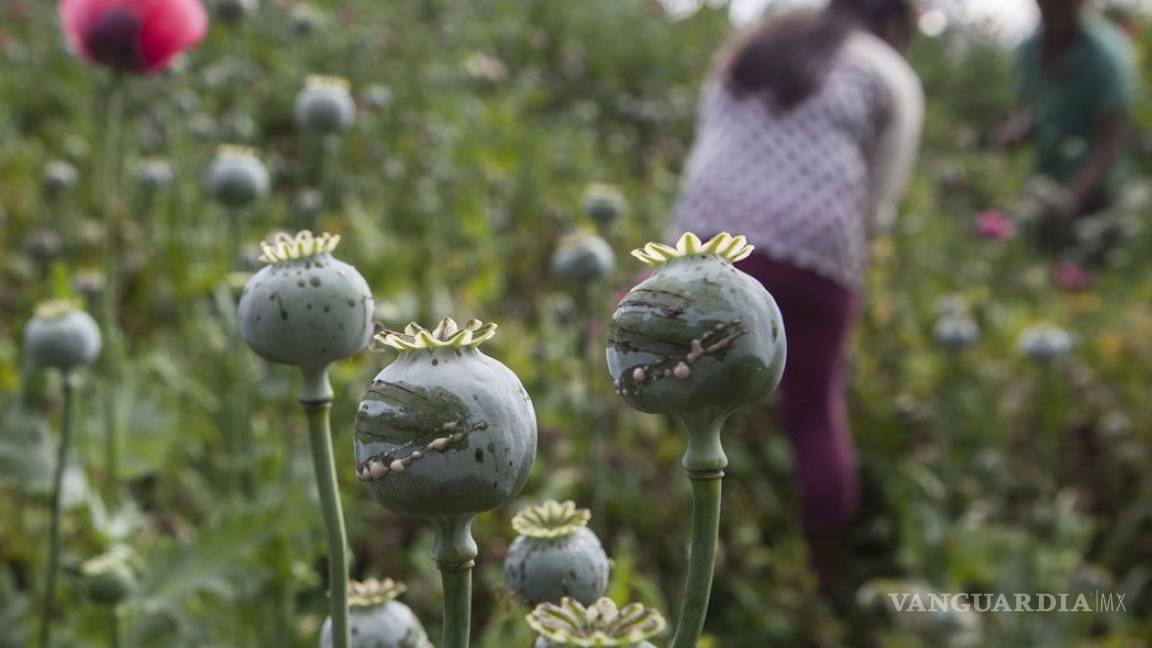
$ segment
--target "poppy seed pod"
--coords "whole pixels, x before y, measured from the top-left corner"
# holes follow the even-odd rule
[[[594,183],[587,187],[584,194],[583,205],[585,213],[600,226],[608,226],[628,212],[628,204],[626,199],[617,187],[608,184]]]
[[[49,229],[37,229],[29,232],[24,242],[23,248],[26,253],[38,262],[46,264],[56,257],[60,252],[63,246],[63,239],[56,231]]]
[[[548,501],[538,506],[530,507],[517,514],[513,520],[513,526],[519,535],[509,549],[504,566],[506,584],[521,599],[533,606],[546,602],[559,603],[564,597],[570,597],[585,605],[591,605],[603,595],[608,586],[610,562],[597,536],[586,526],[591,514],[587,509],[577,509],[573,502]]]
[[[615,388],[633,407],[648,413],[691,414],[723,419],[741,407],[766,397],[779,384],[786,358],[785,332],[781,314],[771,294],[757,281],[732,265],[753,251],[742,236],[718,235],[706,243],[691,233],[683,235],[675,248],[651,243],[632,254],[655,269],[652,275],[629,292],[613,312],[609,327],[607,360]]]
[[[265,196],[269,192],[270,180],[267,169],[251,149],[233,146],[221,146],[210,168],[207,180],[207,188],[210,195],[225,207],[236,209],[244,207]]]
[[[611,273],[615,264],[615,256],[609,244],[601,237],[591,233],[580,233],[563,238],[551,257],[552,274],[560,281],[570,283],[589,283],[602,280]]]
[[[337,133],[347,128],[353,123],[355,116],[355,103],[349,91],[348,81],[337,77],[311,76],[307,78],[305,87],[297,96],[295,104],[295,117],[297,123],[302,129],[324,135]]]
[[[264,253],[259,260],[268,264],[249,279],[240,297],[239,316],[242,335],[256,354],[271,362],[316,370],[364,350],[369,344],[373,330],[372,316],[374,309],[373,298],[366,281],[354,267],[333,257],[332,253],[340,239],[327,233],[315,238],[309,231],[301,231],[295,238],[279,233],[274,244],[263,243]]]
[[[421,623],[409,607],[395,600],[408,589],[402,584],[388,579],[382,580],[370,579],[363,582],[350,582],[348,589],[350,642],[348,648],[433,648]],[[325,620],[320,633],[320,648],[332,648],[332,622],[330,617]]]
[[[931,606],[926,604],[934,590],[928,584],[918,581],[906,581],[887,579],[873,579],[862,586],[858,591],[856,597],[858,605],[869,610],[876,616],[888,619],[903,631],[939,645],[969,647],[987,645],[982,634],[979,615],[970,608],[965,610],[959,606]],[[889,601],[897,593],[914,601],[915,605],[925,607],[925,613],[920,614],[894,613]]]
[[[658,611],[636,603],[620,608],[610,599],[602,598],[587,607],[572,599],[566,598],[559,604],[546,603],[538,605],[527,617],[528,625],[540,635],[533,648],[617,647],[624,648],[655,648],[646,640],[664,632],[667,626],[665,619]]]
[[[88,159],[90,155],[90,147],[86,138],[77,134],[70,134],[65,137],[62,144],[65,159],[71,163],[75,164]]]
[[[304,37],[310,36],[324,25],[325,21],[325,15],[311,5],[303,4],[295,4],[291,10],[291,17],[293,32],[298,35]]]
[[[938,318],[944,318],[952,316],[967,316],[971,310],[968,302],[961,295],[949,294],[938,298],[935,303],[935,311]]]
[[[1100,436],[1104,439],[1109,440],[1116,440],[1126,438],[1131,435],[1132,429],[1132,421],[1127,415],[1119,411],[1113,411],[1105,415],[1099,423],[1098,427]]]
[[[1041,325],[1027,329],[1021,333],[1018,344],[1019,351],[1026,357],[1041,363],[1054,361],[1064,357],[1070,352],[1073,344],[1072,339],[1068,332],[1061,328],[1049,325]]]
[[[244,19],[247,15],[254,14],[258,8],[258,4],[257,0],[212,0],[210,7],[213,15],[216,19],[226,23],[236,23]]]
[[[481,352],[479,346],[495,334],[496,325],[473,320],[461,328],[447,317],[432,331],[411,323],[403,332],[385,332],[376,339],[399,352],[397,359],[377,374],[359,406],[356,418],[355,450],[357,474],[380,504],[395,512],[427,518],[461,518],[496,508],[516,495],[526,481],[536,453],[537,429],[534,408],[518,377],[504,365]]]
[[[934,328],[934,338],[940,346],[947,349],[958,350],[968,348],[979,341],[980,333],[978,325],[970,316],[960,314],[942,317],[938,320]]]
[[[166,159],[148,159],[142,161],[136,168],[135,178],[146,192],[156,192],[170,184],[174,178],[174,173],[171,165]]]
[[[35,315],[27,324],[24,331],[24,345],[28,360],[34,366],[40,368],[55,368],[66,371],[91,363],[98,357],[102,344],[101,334],[97,324],[91,316],[70,302],[61,300],[46,302],[38,307]]]
[[[322,212],[324,204],[323,193],[318,190],[309,188],[305,188],[300,190],[296,195],[293,202],[293,209],[298,217],[303,220],[311,220],[316,218]]]
[[[76,168],[68,162],[60,160],[55,160],[47,163],[44,168],[43,177],[44,192],[51,197],[58,197],[74,187],[78,180],[78,174]]]
[[[389,87],[383,85],[375,84],[368,87],[364,92],[362,97],[365,105],[373,110],[382,110],[388,108],[392,103],[394,99],[393,92]]]
[[[127,598],[135,588],[138,580],[136,572],[131,565],[132,553],[127,547],[118,546],[104,554],[85,562],[81,567],[85,590],[91,600],[104,605],[115,606]]]

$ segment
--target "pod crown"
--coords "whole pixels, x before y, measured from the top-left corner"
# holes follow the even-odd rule
[[[305,258],[333,252],[340,242],[342,237],[325,232],[315,237],[311,231],[303,230],[293,236],[283,233],[278,233],[272,243],[266,242],[261,242],[263,253],[258,259],[264,263],[272,264]]]
[[[658,611],[636,603],[620,608],[611,599],[602,598],[587,607],[566,596],[559,604],[545,603],[538,606],[526,617],[532,629],[550,641],[569,647],[631,647],[666,630],[666,621]]]
[[[748,244],[745,236],[741,235],[734,236],[726,232],[719,233],[705,243],[694,233],[689,232],[682,235],[674,247],[661,243],[651,242],[640,248],[632,250],[631,254],[645,264],[656,268],[675,259],[700,254],[712,254],[733,263],[747,258],[755,248]]]
[[[512,526],[518,534],[533,538],[550,539],[564,537],[571,535],[588,524],[591,514],[589,509],[578,509],[573,501],[558,502],[550,500],[534,506],[529,506],[515,515],[512,521]]]
[[[441,348],[476,348],[496,334],[497,324],[493,322],[483,322],[478,319],[469,320],[462,329],[451,317],[444,317],[434,329],[430,330],[414,322],[405,327],[404,331],[385,331],[374,338],[383,345],[401,351],[430,350]]]

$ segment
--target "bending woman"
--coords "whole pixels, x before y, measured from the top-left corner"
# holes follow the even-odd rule
[[[780,390],[783,423],[792,445],[806,533],[814,566],[825,591],[835,586],[837,544],[859,507],[857,463],[845,410],[845,353],[866,268],[870,234],[892,223],[915,160],[923,115],[923,95],[919,80],[902,56],[912,36],[914,17],[909,0],[834,0],[822,11],[793,13],[774,18],[733,39],[704,89],[696,136],[676,210],[675,229],[707,235],[721,231],[746,234],[757,250],[738,267],[760,280],[779,302],[788,332],[789,358]]]

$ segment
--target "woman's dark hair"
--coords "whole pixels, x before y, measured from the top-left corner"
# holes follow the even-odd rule
[[[894,20],[911,25],[912,15],[911,0],[832,0],[825,10],[797,12],[771,19],[738,38],[730,50],[724,70],[729,90],[737,97],[763,95],[772,107],[786,112],[799,105],[818,90],[837,53],[854,27],[861,27],[878,34]]]

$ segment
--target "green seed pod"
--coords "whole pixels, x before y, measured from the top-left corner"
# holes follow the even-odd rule
[[[586,509],[577,509],[573,502],[548,502],[520,511],[513,520],[513,526],[519,535],[509,549],[504,566],[505,580],[509,588],[532,607],[544,602],[557,603],[569,596],[584,605],[591,605],[603,595],[608,586],[610,562],[596,534],[586,527],[591,513]]]
[[[294,4],[290,12],[293,32],[297,35],[302,37],[306,37],[310,36],[319,30],[325,23],[326,16],[313,6],[308,4],[301,3]]]
[[[373,110],[379,111],[388,108],[394,102],[394,94],[390,87],[378,84],[375,84],[368,87],[363,93],[362,98],[365,105]]]
[[[31,258],[40,263],[46,265],[59,255],[63,247],[63,237],[53,229],[36,229],[28,232],[23,245],[23,249]]]
[[[91,363],[98,357],[102,344],[102,337],[98,326],[91,316],[70,302],[60,300],[46,302],[38,307],[35,315],[27,324],[24,331],[24,345],[28,360],[32,366],[40,368],[55,368],[66,371]]]
[[[1071,351],[1073,344],[1072,338],[1066,330],[1052,325],[1040,325],[1025,330],[1021,333],[1018,343],[1019,350],[1025,357],[1040,363],[1054,362],[1064,357]]]
[[[239,317],[243,337],[254,352],[270,362],[318,370],[334,361],[348,357],[367,348],[372,336],[374,303],[367,282],[354,267],[331,256],[341,237],[326,234],[314,238],[310,231],[302,231],[294,238],[279,233],[275,245],[263,244],[264,254],[259,260],[269,264],[249,279],[240,298]]]
[[[348,589],[350,643],[348,648],[434,648],[421,623],[409,607],[396,600],[406,589],[405,585],[388,579],[381,581],[370,579],[363,582],[350,582]],[[320,633],[320,648],[332,648],[332,622],[330,617],[325,620]]]
[[[967,300],[961,296],[956,294],[948,294],[937,299],[935,303],[935,310],[938,318],[943,318],[955,316],[966,316],[970,314],[971,308]]]
[[[297,96],[295,104],[295,117],[297,123],[302,129],[324,135],[333,134],[348,128],[353,122],[355,117],[355,103],[349,92],[348,82],[342,78],[319,76],[311,76],[307,78],[305,87]]]
[[[133,555],[129,548],[118,546],[104,554],[85,562],[81,567],[85,591],[92,600],[103,605],[115,606],[129,597],[134,590],[138,580],[137,575],[131,564]]]
[[[735,411],[768,395],[778,385],[785,364],[786,348],[783,320],[773,298],[760,283],[732,265],[752,253],[744,238],[721,233],[704,245],[694,234],[685,234],[674,248],[652,242],[632,254],[655,268],[653,275],[632,289],[614,311],[609,328],[608,365],[616,390],[634,407],[648,413],[691,414],[723,419]]]
[[[90,147],[88,141],[85,137],[78,134],[70,134],[65,136],[62,146],[65,158],[70,162],[74,164],[78,164],[86,160],[90,157]]]
[[[934,328],[934,338],[941,347],[952,350],[962,350],[970,347],[979,341],[980,334],[979,327],[973,319],[965,315],[949,315],[939,319]]]
[[[596,647],[655,648],[646,640],[664,632],[668,624],[658,611],[634,603],[619,609],[611,599],[602,598],[587,607],[572,599],[566,597],[559,605],[550,603],[539,604],[527,617],[528,625],[540,635],[533,648],[575,648]]]
[[[229,23],[236,23],[244,19],[246,15],[254,14],[258,9],[258,5],[257,0],[212,0],[210,7],[213,17],[222,22]]]
[[[1098,427],[1100,436],[1107,441],[1115,441],[1127,438],[1131,435],[1133,428],[1132,421],[1124,412],[1118,411],[1113,411],[1104,415],[1099,422]]]
[[[266,195],[270,187],[270,178],[266,168],[251,149],[233,146],[221,146],[212,164],[207,179],[207,190],[212,197],[227,208],[237,209],[247,206]]]
[[[618,643],[616,644],[602,643],[575,642],[561,643],[553,641],[541,636],[533,644],[532,648],[558,648],[592,646],[606,646],[613,645],[622,646],[628,648],[656,648],[655,644],[645,641],[637,643]]]
[[[394,512],[428,518],[464,518],[503,505],[518,493],[528,477],[536,452],[536,419],[532,403],[517,376],[503,364],[482,353],[477,347],[495,334],[496,324],[472,320],[462,330],[447,317],[432,332],[412,323],[403,333],[387,332],[377,337],[384,345],[400,351],[397,360],[377,374],[359,406],[356,419],[355,447],[357,472],[377,501]]]
[[[300,190],[296,195],[293,204],[293,208],[299,219],[306,221],[314,221],[322,213],[324,206],[324,197],[322,192],[318,190],[310,188],[306,188]]]
[[[45,193],[52,197],[58,197],[75,186],[78,180],[78,173],[76,169],[71,163],[61,160],[47,162],[44,168],[43,179]]]
[[[956,607],[946,608],[931,606],[930,598],[934,590],[923,582],[879,578],[869,581],[860,587],[856,594],[856,604],[872,616],[882,620],[889,619],[900,630],[945,646],[972,647],[985,645],[978,616],[971,609],[965,610]],[[899,594],[905,605],[903,614],[892,607],[893,594]],[[973,607],[979,604],[973,601]]]
[[[628,204],[626,199],[617,187],[607,184],[593,183],[586,188],[583,201],[584,211],[594,222],[603,227],[611,225],[628,211]]]
[[[135,176],[144,191],[151,193],[159,190],[169,185],[174,178],[174,172],[171,165],[167,160],[154,158],[142,161],[136,168]]]
[[[592,283],[603,279],[611,273],[615,264],[615,256],[610,245],[600,236],[590,233],[580,233],[563,238],[551,257],[552,274],[562,282],[573,283]]]

